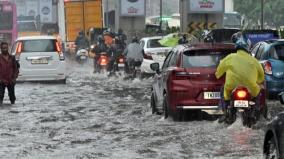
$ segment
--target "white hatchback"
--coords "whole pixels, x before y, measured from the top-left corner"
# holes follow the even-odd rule
[[[150,68],[150,64],[157,62],[162,66],[162,65],[167,54],[172,48],[170,47],[166,47],[161,45],[158,41],[162,39],[162,36],[155,36],[153,37],[145,37],[140,40],[140,45],[142,48],[144,52],[144,58],[141,67],[141,72],[144,73],[154,74],[155,72]]]
[[[14,43],[12,47],[11,54],[15,56],[17,61],[19,61],[20,67],[19,75],[17,81],[58,81],[64,83],[66,82],[66,67],[65,58],[59,43],[55,37],[51,36],[28,36],[24,37],[19,37]]]

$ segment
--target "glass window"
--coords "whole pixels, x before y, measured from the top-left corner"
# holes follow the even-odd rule
[[[261,44],[257,44],[254,48],[252,48],[251,54],[255,57],[256,54],[260,45]]]
[[[255,58],[256,56],[256,59],[260,60],[262,56],[262,54],[264,50],[264,45],[262,44],[260,44],[260,46],[257,52]]]
[[[0,30],[8,30],[13,28],[13,13],[11,12],[0,12]]]
[[[176,64],[178,52],[176,51],[174,51],[172,56],[169,62],[169,66],[175,66]]]
[[[169,53],[164,62],[162,69],[164,69],[168,67],[169,66],[169,62],[173,53],[173,51],[169,52]]]
[[[148,39],[147,48],[153,48],[164,47],[166,46],[162,46],[158,41],[161,39],[150,39],[149,41]]]
[[[56,47],[55,44],[56,46],[55,40],[44,39],[42,40],[29,40],[23,41],[23,51],[21,52],[52,52],[56,51]]]
[[[221,59],[222,59],[230,53],[234,51],[234,50],[213,51],[211,51],[213,50],[198,50],[194,51],[186,51],[183,55],[183,64],[184,68],[201,67],[217,67]]]
[[[279,60],[284,60],[284,44],[281,44],[273,46],[271,50],[270,49],[270,53],[269,53],[271,58]]]

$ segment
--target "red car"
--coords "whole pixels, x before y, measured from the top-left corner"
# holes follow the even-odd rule
[[[215,76],[216,69],[220,60],[230,53],[236,52],[235,48],[233,44],[213,43],[200,43],[196,44],[179,45],[168,53],[168,54],[160,71],[159,67],[159,63],[154,63],[150,66],[152,70],[156,71],[152,88],[151,101],[152,113],[157,113],[155,112],[163,113],[166,119],[170,114],[174,120],[183,120],[183,110],[200,110],[205,111],[210,110],[214,110],[218,111],[218,105],[220,98],[220,89],[224,83],[224,78],[217,80]]]

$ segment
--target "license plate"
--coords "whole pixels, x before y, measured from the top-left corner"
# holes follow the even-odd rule
[[[124,64],[118,64],[118,67],[124,67],[126,65]]]
[[[247,108],[249,106],[249,102],[246,100],[235,100],[234,103],[234,107],[243,108]]]
[[[33,64],[48,64],[48,60],[44,59],[34,59],[30,62]]]
[[[80,59],[86,59],[86,56],[80,56]]]
[[[204,92],[204,99],[220,99],[220,92]]]

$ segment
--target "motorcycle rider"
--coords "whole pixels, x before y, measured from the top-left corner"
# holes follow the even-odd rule
[[[186,35],[187,34],[183,34],[183,36],[178,40],[178,44],[187,44],[188,42]]]
[[[139,41],[137,37],[136,36],[132,38],[132,42],[128,45],[124,52],[124,54],[126,58],[126,72],[129,72],[130,70],[130,66],[132,66],[133,65],[135,61],[139,61],[141,62],[140,65],[142,64],[143,60],[143,52],[142,48],[139,44]]]
[[[255,58],[251,56],[248,50],[249,46],[249,40],[246,40],[243,36],[239,36],[239,38],[235,44],[237,52],[229,55],[220,61],[220,63],[217,68],[215,75],[217,79],[218,79],[225,75],[225,82],[223,90],[221,93],[221,103],[223,114],[226,108],[230,103],[230,94],[236,87],[241,85],[246,87],[254,98],[258,97],[261,89],[260,85],[264,80],[264,73],[263,69],[261,65]],[[219,122],[223,122],[226,119],[225,114],[219,119]]]
[[[108,69],[109,67],[109,72],[110,72],[114,71],[114,67],[115,59],[116,61],[118,57],[122,54],[123,54],[125,47],[121,40],[117,37],[115,37],[114,42],[115,43],[111,45],[110,50],[110,58],[109,65]]]
[[[127,36],[126,36],[121,28],[119,28],[118,31],[117,35],[116,35],[122,43],[122,45],[123,43],[126,48],[126,44],[125,41],[127,40]]]
[[[88,48],[90,44],[88,39],[85,35],[83,31],[80,31],[78,34],[78,35],[75,40],[76,49],[76,53],[77,52],[79,48]]]
[[[104,52],[108,53],[109,55],[109,49],[105,43],[104,39],[101,35],[99,36],[98,37],[98,44],[93,48],[92,52],[96,53],[95,54],[94,59],[94,72],[96,72],[97,63],[100,57],[100,54]]]

